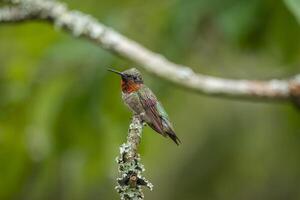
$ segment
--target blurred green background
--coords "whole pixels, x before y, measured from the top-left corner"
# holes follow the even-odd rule
[[[125,141],[131,114],[121,101],[119,78],[106,71],[107,66],[122,70],[136,65],[118,57],[84,40],[72,37],[68,34],[54,29],[50,24],[39,22],[30,22],[15,24],[0,24],[0,200],[98,200],[119,199],[114,189],[117,170],[115,160],[121,143]],[[145,176],[154,184],[154,192],[145,189],[146,199],[171,200],[181,199],[227,200],[291,200],[300,199],[300,125],[299,112],[291,104],[249,102],[208,97],[188,92],[142,71],[147,85],[156,93],[171,117],[176,131],[183,144],[178,147],[149,128],[145,127],[140,151],[146,168]],[[286,78],[299,73],[300,55],[300,26],[297,22],[297,0],[164,0],[143,1],[137,0],[112,0],[108,1],[86,0],[65,0],[69,7],[91,14],[101,21],[149,48],[166,56],[175,62],[191,66],[197,72],[230,78],[268,79],[273,77]]]

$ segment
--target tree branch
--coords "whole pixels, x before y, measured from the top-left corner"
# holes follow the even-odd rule
[[[3,22],[12,22],[10,23],[16,22],[20,22],[26,20],[30,20],[28,19],[34,18],[34,16],[33,12],[28,12],[25,10],[23,8],[14,6],[15,7],[8,6],[6,7],[0,8],[0,21]]]
[[[142,186],[145,186],[152,190],[153,185],[142,176],[142,172],[144,171],[144,166],[140,162],[140,157],[138,153],[137,154],[138,146],[140,143],[142,133],[143,125],[139,117],[137,116],[133,116],[132,120],[129,127],[128,133],[127,142],[121,145],[120,150],[120,154],[118,158],[117,157],[117,162],[119,166],[119,172],[121,177],[117,179],[119,185],[116,188],[122,200],[136,200],[145,199],[142,191]]]
[[[23,10],[18,14],[14,10],[9,10],[5,9],[0,15],[0,22],[12,22],[36,19],[45,20],[49,20],[57,27],[62,28],[76,36],[86,38],[104,48],[138,64],[147,71],[175,84],[206,95],[235,97],[248,99],[269,100],[284,100],[289,101],[292,99],[300,99],[299,93],[294,93],[291,87],[300,86],[299,78],[292,78],[289,80],[280,80],[276,79],[263,81],[255,80],[237,80],[220,78],[196,73],[190,68],[186,66],[173,63],[161,55],[151,51],[134,41],[129,39],[99,22],[90,16],[77,11],[68,10],[67,6],[59,2],[47,0],[10,0],[10,2],[21,6]]]

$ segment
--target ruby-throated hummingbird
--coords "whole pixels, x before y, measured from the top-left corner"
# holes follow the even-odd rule
[[[144,84],[143,79],[140,72],[136,68],[132,68],[125,71],[121,72],[111,69],[107,69],[121,76],[122,99],[128,107],[132,110],[134,114],[139,115],[143,121],[147,123],[151,128],[160,134],[166,137],[170,137],[178,146],[180,142],[181,143],[179,139],[176,135],[173,128],[168,116],[161,104],[151,90]]]

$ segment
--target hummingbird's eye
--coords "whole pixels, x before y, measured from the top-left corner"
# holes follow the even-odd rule
[[[125,77],[127,80],[132,78],[131,77],[130,75],[126,75]]]

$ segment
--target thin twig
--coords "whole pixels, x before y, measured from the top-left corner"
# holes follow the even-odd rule
[[[145,199],[142,191],[142,186],[146,186],[152,190],[153,186],[150,182],[143,177],[142,173],[144,170],[144,166],[140,162],[140,157],[138,153],[138,147],[140,143],[142,133],[143,125],[139,117],[133,116],[132,120],[129,127],[128,133],[127,142],[121,145],[120,150],[120,154],[117,160],[119,167],[120,178],[117,179],[119,185],[116,188],[122,200],[136,200]]]

